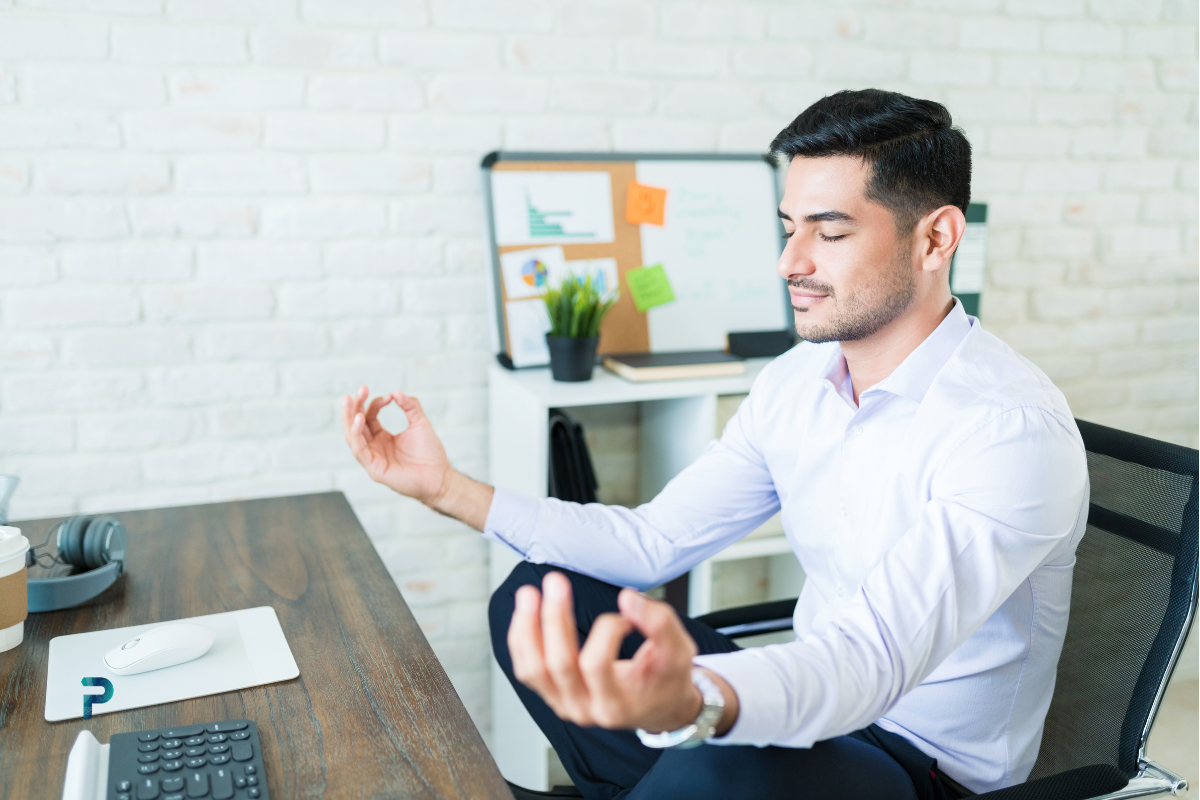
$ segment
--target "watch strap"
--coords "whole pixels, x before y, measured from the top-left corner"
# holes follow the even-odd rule
[[[701,668],[693,667],[691,676],[694,684],[700,690],[702,697],[702,707],[696,719],[690,724],[674,731],[651,734],[640,728],[636,731],[639,738],[645,746],[658,749],[675,747],[686,748],[697,746],[715,735],[716,729],[724,709],[724,697],[719,688]]]

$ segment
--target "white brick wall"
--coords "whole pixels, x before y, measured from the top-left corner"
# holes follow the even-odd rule
[[[24,476],[12,510],[19,517],[334,489],[345,490],[475,718],[488,728],[485,548],[473,533],[371,483],[345,452],[335,407],[338,396],[361,385],[419,392],[456,462],[472,474],[485,475],[487,330],[477,160],[491,149],[760,150],[803,106],[836,89],[878,85],[944,101],[976,145],[975,198],[990,203],[992,227],[984,323],[1051,373],[1081,417],[1197,445],[1197,25],[1195,0],[910,0],[898,2],[628,2],[624,0],[5,0],[0,5],[0,467]]]

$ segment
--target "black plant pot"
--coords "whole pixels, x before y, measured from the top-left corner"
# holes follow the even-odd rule
[[[550,355],[550,363],[552,376],[555,381],[574,382],[591,380],[599,336],[582,338],[560,337],[547,334],[546,339]]]

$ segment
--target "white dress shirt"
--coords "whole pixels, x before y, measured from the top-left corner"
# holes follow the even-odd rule
[[[579,505],[496,490],[484,532],[532,561],[563,566],[612,583],[646,589],[674,578],[752,531],[776,512],[807,578],[793,615],[796,641],[695,659],[727,680],[739,696],[740,717],[720,743],[803,747],[877,723],[935,758],[944,772],[978,793],[1024,781],[1035,762],[1068,618],[1074,551],[1085,530],[1089,495],[1085,449],[1065,399],[1040,370],[987,331],[957,303],[939,327],[883,381],[861,393],[856,407],[841,345],[803,343],[766,366],[721,437],[650,502],[634,509],[596,504]]]

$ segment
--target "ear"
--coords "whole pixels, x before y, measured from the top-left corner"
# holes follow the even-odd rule
[[[957,206],[947,205],[933,211],[920,220],[916,227],[917,256],[921,271],[929,273],[935,272],[944,266],[948,267],[965,230],[965,216]]]

